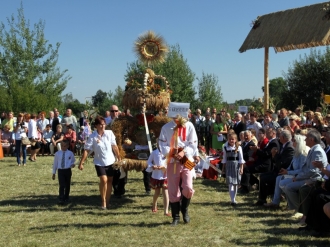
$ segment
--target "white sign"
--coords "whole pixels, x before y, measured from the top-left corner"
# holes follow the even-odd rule
[[[168,109],[168,117],[177,117],[177,115],[180,115],[181,117],[188,118],[189,109],[190,107],[190,103],[171,102],[170,102]]]
[[[246,106],[239,106],[238,108],[238,112],[243,113],[241,112],[247,113],[248,111],[248,107]]]

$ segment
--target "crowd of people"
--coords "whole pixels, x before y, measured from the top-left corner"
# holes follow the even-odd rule
[[[218,165],[226,179],[228,185],[232,207],[237,205],[236,197],[237,193],[246,194],[253,190],[258,190],[258,198],[254,206],[278,209],[282,200],[287,202],[287,210],[294,212],[292,217],[298,220],[297,225],[301,231],[313,230],[315,236],[328,235],[330,228],[329,212],[330,204],[330,168],[329,164],[330,156],[330,115],[323,116],[319,107],[315,112],[311,111],[302,112],[299,107],[293,112],[283,108],[276,113],[270,110],[266,111],[262,116],[258,115],[254,112],[248,113],[234,113],[234,120],[224,109],[217,113],[216,108],[210,113],[208,108],[203,117],[199,108],[190,117],[190,121],[194,124],[198,137],[198,145],[205,145],[206,154],[222,156],[222,162]],[[271,201],[267,202],[268,195],[272,197]]]
[[[233,207],[237,207],[236,194],[246,194],[253,190],[258,190],[258,198],[254,206],[277,209],[282,201],[286,201],[288,210],[294,211],[293,217],[299,217],[298,225],[300,230],[314,230],[316,235],[326,235],[330,229],[330,168],[329,164],[330,154],[330,115],[323,116],[319,110],[302,112],[299,107],[292,112],[284,108],[275,113],[270,110],[259,116],[256,112],[245,113],[235,112],[233,118],[225,109],[219,110],[207,108],[204,114],[198,108],[193,115],[190,111],[186,122],[176,117],[162,128],[158,148],[149,158],[147,172],[153,173],[150,185],[155,191],[152,212],[157,212],[157,199],[162,188],[164,199],[164,214],[169,216],[167,205],[171,206],[173,225],[177,225],[179,221],[179,212],[182,212],[185,224],[189,222],[188,207],[193,194],[191,170],[181,164],[176,166],[176,160],[180,161],[190,152],[191,162],[199,162],[198,153],[193,149],[204,146],[207,154],[221,156],[221,161],[218,165],[226,179],[229,188],[230,202]],[[74,165],[72,162],[62,163],[65,158],[64,151],[69,150],[72,154],[83,155],[78,168],[83,170],[83,163],[89,152],[94,152],[94,160],[96,171],[100,181],[101,209],[110,208],[110,199],[115,171],[110,166],[116,161],[121,161],[113,132],[105,130],[105,126],[111,123],[119,114],[118,106],[111,106],[105,117],[97,117],[95,121],[95,132],[91,131],[90,120],[87,110],[78,121],[69,108],[62,117],[58,110],[50,111],[47,119],[44,111],[37,115],[18,113],[15,119],[13,112],[1,116],[1,143],[4,157],[15,153],[18,166],[27,164],[26,148],[31,147],[29,161],[35,162],[38,155],[55,155],[55,150],[60,151],[55,157],[53,175],[62,166],[69,170]],[[71,177],[71,172],[64,176],[61,172],[60,195],[62,202],[68,199],[66,176]],[[184,127],[187,138],[179,135],[177,139],[186,149],[173,148],[172,137],[179,134],[175,131]],[[164,161],[165,155],[172,155],[170,161]],[[169,168],[166,177],[162,171]],[[268,195],[272,197],[271,201],[267,202]],[[161,114],[167,115],[167,108]],[[129,111],[124,113],[130,115]]]
[[[38,156],[50,155],[54,156],[56,151],[61,150],[61,142],[66,139],[69,143],[69,149],[74,153],[80,154],[84,144],[91,133],[90,121],[87,110],[84,112],[84,116],[80,118],[78,123],[76,117],[72,115],[71,109],[67,109],[63,117],[60,115],[58,109],[48,112],[48,118],[46,118],[46,112],[42,111],[37,114],[19,113],[15,117],[13,113],[14,112],[2,113],[1,120],[1,141],[2,151],[4,156],[16,156],[18,166],[25,166],[27,162],[27,149],[29,149],[30,155],[28,160],[32,162],[36,162]]]

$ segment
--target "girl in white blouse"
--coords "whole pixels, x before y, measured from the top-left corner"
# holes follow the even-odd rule
[[[145,170],[148,172],[152,172],[151,178],[150,181],[150,187],[154,189],[155,191],[153,198],[152,212],[155,213],[157,212],[157,200],[160,194],[160,190],[162,189],[163,200],[164,214],[164,215],[169,216],[171,216],[168,211],[169,203],[169,199],[167,186],[166,165],[166,157],[163,156],[159,149],[158,144],[158,139],[157,141],[157,149],[156,149],[150,154],[147,164],[148,162],[148,168]]]

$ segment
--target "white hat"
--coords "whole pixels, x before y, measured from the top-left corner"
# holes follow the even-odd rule
[[[178,116],[176,115],[180,115],[181,117],[188,118],[188,114],[190,106],[190,103],[172,102],[170,102],[169,106],[168,117],[172,117],[174,118]]]

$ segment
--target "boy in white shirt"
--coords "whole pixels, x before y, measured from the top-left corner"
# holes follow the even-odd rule
[[[69,144],[68,140],[63,140],[61,143],[61,150],[55,153],[54,161],[53,166],[53,172],[52,179],[55,180],[56,170],[58,170],[59,192],[59,204],[63,204],[69,202],[69,198],[70,188],[72,173],[71,168],[74,168],[75,164],[75,158],[73,153],[69,149],[68,151]]]

